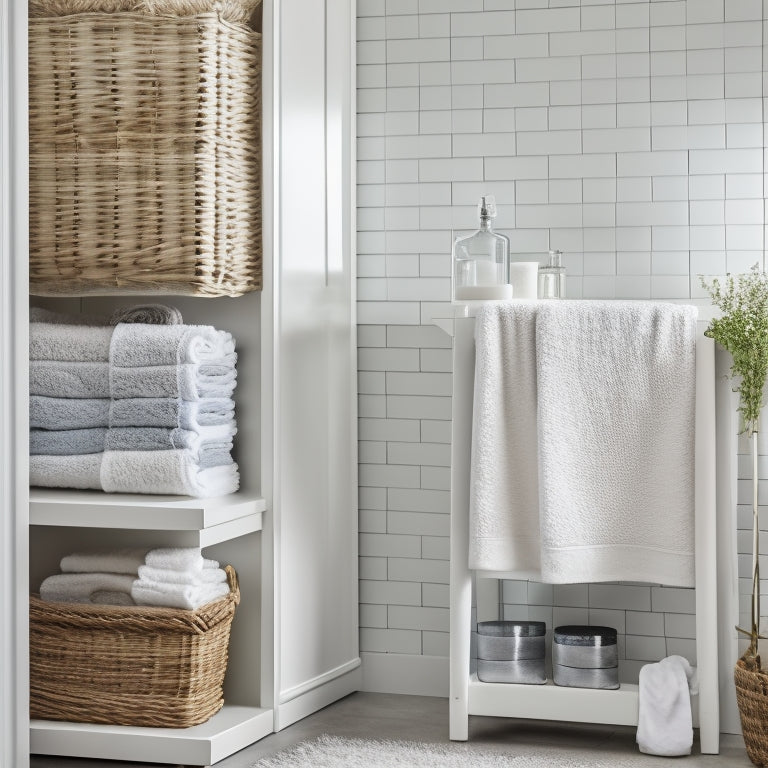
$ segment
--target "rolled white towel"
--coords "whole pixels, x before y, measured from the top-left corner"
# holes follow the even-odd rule
[[[189,547],[187,548],[158,548],[150,550],[145,557],[145,564],[153,568],[187,572],[191,574],[199,574],[204,569],[219,569],[218,561],[203,558],[200,548]]]
[[[202,585],[174,584],[146,581],[142,579],[138,579],[133,582],[131,594],[135,602],[140,605],[149,605],[173,607],[191,610],[195,610],[201,606],[219,599],[230,593],[229,584],[208,584]]]
[[[135,577],[139,572],[139,568],[143,563],[149,548],[123,548],[118,550],[75,553],[64,556],[60,562],[60,570],[64,573],[102,573],[131,574]]]
[[[198,586],[223,583],[227,581],[226,571],[217,567],[205,567],[199,571],[185,571],[157,568],[143,564],[138,570],[138,575],[141,580],[148,582],[156,582],[168,584],[184,584]]]
[[[42,600],[50,602],[83,603],[99,603],[103,604],[108,600],[107,604],[130,604],[122,597],[118,598],[113,593],[118,593],[130,597],[133,584],[135,580],[133,576],[129,575],[113,573],[67,573],[51,575],[43,581],[40,587],[40,596]]]

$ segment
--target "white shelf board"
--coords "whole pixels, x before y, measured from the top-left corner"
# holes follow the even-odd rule
[[[231,524],[235,521],[257,517],[259,531],[261,514],[266,508],[265,500],[257,495],[242,492],[214,498],[200,499],[182,496],[168,496],[109,494],[98,491],[85,491],[30,488],[30,524],[37,525],[154,530],[200,531],[218,526]]]
[[[76,757],[203,766],[210,766],[273,732],[273,710],[227,704],[205,724],[182,729],[138,727],[64,722],[34,719],[30,721],[30,750],[32,754],[61,755]]]
[[[545,685],[532,685],[480,682],[474,673],[470,676],[468,705],[469,715],[477,715],[627,725],[638,725],[638,684],[623,684],[616,690],[593,689],[557,686],[549,679]]]

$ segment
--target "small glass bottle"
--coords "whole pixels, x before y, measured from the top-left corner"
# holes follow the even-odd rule
[[[474,300],[507,299],[512,298],[512,287],[508,282],[509,242],[507,237],[493,231],[491,221],[496,215],[495,199],[491,196],[484,196],[480,198],[479,208],[480,228],[471,235],[458,237],[454,242],[453,251],[453,298],[458,301]]]
[[[558,250],[550,250],[548,263],[544,266],[540,266],[538,278],[538,295],[540,299],[561,299],[565,298],[565,284],[566,280],[565,269],[562,263],[562,251]]]

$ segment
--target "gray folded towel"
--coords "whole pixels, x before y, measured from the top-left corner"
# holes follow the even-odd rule
[[[104,453],[93,454],[64,456],[50,455],[35,455],[29,457],[30,486],[102,490],[100,472]]]
[[[83,362],[40,360],[30,360],[29,365],[29,380],[30,394],[52,397],[83,398],[108,398],[110,394],[109,367],[108,362]]]
[[[100,428],[55,430],[35,429],[30,429],[30,455],[71,455],[101,453],[105,448],[105,441],[108,430],[105,426]]]
[[[61,397],[47,397],[33,394],[29,399],[30,411],[30,428],[56,430],[75,430],[109,426],[109,410],[110,400],[103,398],[94,398],[72,399]]]
[[[227,398],[232,396],[236,383],[236,356],[233,352],[217,363],[145,366],[132,368],[113,366],[111,370],[111,396],[116,399],[139,397],[169,397],[192,401],[204,398]]]
[[[105,362],[109,360],[110,344],[114,329],[110,327],[54,323],[32,322],[29,329],[29,360],[51,360],[81,362]]]
[[[60,560],[60,570],[64,573],[116,573],[138,575],[139,567],[144,564],[144,559],[150,548],[125,548],[87,552],[77,552],[66,555]]]
[[[210,326],[177,325],[125,324],[115,325],[109,360],[113,366],[132,368],[189,363],[217,363],[235,352],[234,342],[230,333],[217,330]]]
[[[234,419],[234,402],[228,398],[199,400],[194,402],[168,398],[130,398],[121,400],[112,400],[109,409],[109,427],[133,427],[138,426],[178,428],[186,430],[196,431],[205,426],[224,425],[232,423]]]
[[[108,429],[104,449],[112,451],[157,451],[177,449],[187,449],[197,461],[201,469],[233,463],[231,453],[233,445],[232,436],[236,430],[232,424],[212,427],[203,427],[197,432],[175,428],[137,427],[119,427]]]
[[[169,325],[179,325],[183,323],[183,319],[180,310],[175,307],[161,304],[145,304],[119,308],[114,311],[109,322],[112,326],[121,323],[135,323]]]
[[[38,322],[69,325],[106,326],[110,324],[108,316],[81,314],[67,314],[39,307],[30,307],[29,312],[29,318],[30,322]]]

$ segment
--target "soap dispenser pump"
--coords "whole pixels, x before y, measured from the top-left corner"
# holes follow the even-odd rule
[[[507,237],[493,231],[492,220],[497,214],[494,196],[481,196],[478,208],[480,224],[479,229],[470,235],[460,236],[454,241],[453,252],[453,296],[456,301],[506,299],[512,298],[512,287],[509,283],[508,275],[509,259],[509,241]]]

